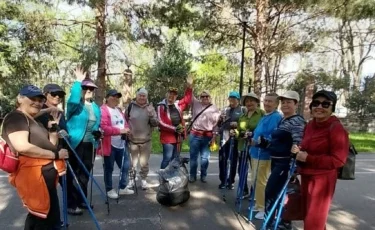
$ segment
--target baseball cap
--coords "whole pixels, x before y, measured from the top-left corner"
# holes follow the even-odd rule
[[[45,98],[45,96],[42,91],[42,90],[37,87],[33,85],[26,85],[19,91],[19,95],[29,97],[27,98],[37,97],[41,97]]]
[[[112,89],[108,91],[106,97],[107,98],[110,96],[115,96],[122,97],[122,94],[115,89]]]
[[[211,96],[209,91],[207,90],[203,90],[200,95],[205,94],[209,96]]]
[[[298,93],[295,91],[286,91],[286,92],[279,96],[278,99],[280,100],[284,98],[285,99],[289,99],[296,100],[298,102],[300,101],[300,97]]]
[[[142,94],[146,95],[147,96],[148,95],[148,91],[143,87],[141,88],[139,88],[136,93],[137,95]]]
[[[337,101],[337,95],[333,92],[331,91],[321,90],[317,92],[313,95],[313,100],[320,96],[324,97],[330,101],[331,101],[335,104]]]
[[[243,96],[242,95],[241,101],[242,99],[242,103],[244,103],[246,98],[249,98],[247,97],[252,98],[253,98],[257,100],[259,104],[260,100],[259,97],[254,93],[251,92],[247,94]]]
[[[65,95],[66,93],[65,92],[59,85],[55,84],[48,84],[46,85],[45,85],[43,89],[43,93],[59,92],[61,92]]]
[[[98,88],[97,86],[92,79],[88,78],[86,78],[82,81],[81,86],[83,86],[97,88]]]
[[[238,92],[234,91],[230,92],[228,97],[231,98],[235,98],[239,100],[240,100],[240,96]]]

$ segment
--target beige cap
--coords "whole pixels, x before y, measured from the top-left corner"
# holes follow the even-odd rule
[[[298,93],[295,91],[286,91],[286,92],[279,96],[278,98],[279,100],[284,99],[282,98],[296,100],[298,102],[300,101],[300,97]]]
[[[256,99],[258,102],[259,104],[260,100],[259,97],[254,93],[251,92],[247,94],[243,96],[242,95],[241,102],[242,100],[242,104],[244,104],[246,98],[248,97]]]
[[[207,90],[203,90],[200,95],[204,94],[208,94],[206,95],[211,96],[209,91]]]

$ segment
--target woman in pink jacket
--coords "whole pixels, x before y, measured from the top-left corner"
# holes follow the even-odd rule
[[[97,153],[104,156],[104,180],[108,197],[112,199],[117,199],[118,195],[115,189],[113,189],[112,182],[112,175],[114,167],[114,161],[120,169],[122,168],[122,176],[120,179],[120,186],[119,195],[125,195],[134,194],[134,191],[127,188],[128,171],[130,166],[129,157],[126,144],[125,137],[129,132],[128,126],[125,120],[124,115],[118,107],[119,100],[123,95],[115,90],[109,90],[106,96],[106,103],[101,106],[101,119],[100,126],[104,133],[104,137],[101,146]],[[124,158],[124,166],[121,167],[123,158]]]

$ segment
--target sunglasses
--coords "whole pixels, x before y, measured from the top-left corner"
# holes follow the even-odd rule
[[[209,96],[207,95],[201,95],[200,98],[209,98]]]
[[[315,100],[311,102],[311,106],[314,107],[319,107],[319,105],[323,106],[321,107],[326,109],[329,108],[332,104],[332,102],[326,101],[321,102],[317,100]]]
[[[169,87],[169,91],[172,92],[178,92],[178,89],[174,87]]]
[[[50,95],[53,97],[60,96],[58,97],[62,98],[64,97],[64,93],[58,92],[50,92]]]
[[[96,89],[94,87],[82,86],[82,90],[94,91]]]

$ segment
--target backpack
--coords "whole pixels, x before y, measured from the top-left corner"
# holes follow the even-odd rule
[[[2,136],[3,126],[5,122],[8,115],[4,118],[4,119],[0,129],[0,169],[8,173],[13,173],[17,171],[19,163],[18,157],[18,153],[15,151],[13,149],[5,140]],[[25,115],[25,117],[29,127],[29,121]]]
[[[354,145],[350,142],[349,145],[348,153],[347,158],[345,163],[338,171],[338,179],[343,180],[354,180],[355,178],[355,170],[356,156],[358,153],[356,150]],[[341,122],[335,122],[331,124],[330,131],[335,123],[340,123],[341,125]]]

